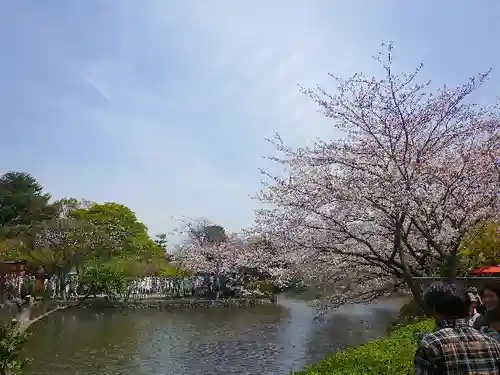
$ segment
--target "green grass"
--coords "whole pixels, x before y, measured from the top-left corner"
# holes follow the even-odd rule
[[[339,351],[330,357],[302,371],[293,373],[297,375],[373,375],[378,374],[389,375],[408,375],[413,374],[413,362],[416,349],[418,334],[432,331],[435,326],[433,321],[426,319],[406,326],[398,329],[393,332],[388,336],[381,339],[375,340],[358,347],[354,347]]]

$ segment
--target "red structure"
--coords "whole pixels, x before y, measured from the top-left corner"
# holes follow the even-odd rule
[[[496,276],[500,275],[500,266],[496,265],[497,266],[489,266],[479,267],[474,269],[469,272],[472,275],[478,275],[476,276],[483,275],[487,275]]]
[[[18,276],[24,276],[25,272],[25,261],[2,261],[4,262],[0,262],[0,277],[11,274],[15,274]]]
[[[31,270],[30,274],[35,277],[35,286],[34,295],[37,296],[41,296],[43,293],[45,289],[45,280],[47,280],[50,278],[48,274],[44,271],[42,267],[39,267],[36,271],[35,269]]]
[[[7,275],[14,275],[18,277],[24,277],[25,275],[34,276],[35,278],[35,287],[34,291],[33,291],[35,295],[42,295],[45,289],[45,280],[49,279],[49,275],[46,274],[41,267],[37,269],[29,265],[25,260],[21,260],[17,261],[6,261],[0,262],[0,289],[4,288]]]

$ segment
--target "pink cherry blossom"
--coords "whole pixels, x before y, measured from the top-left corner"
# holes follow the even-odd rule
[[[384,73],[383,79],[369,78],[357,73],[347,80],[333,77],[338,85],[337,93],[331,94],[324,89],[304,90],[322,109],[339,135],[338,139],[318,140],[311,147],[289,148],[278,134],[272,141],[279,154],[271,159],[284,167],[286,174],[278,175],[263,172],[267,179],[258,197],[268,208],[257,211],[256,230],[272,239],[281,259],[288,259],[297,273],[314,285],[333,285],[332,301],[337,305],[349,301],[370,299],[403,287],[409,287],[417,299],[421,292],[412,280],[412,276],[433,276],[445,272],[451,279],[457,275],[457,253],[464,234],[477,222],[495,217],[499,211],[500,110],[472,105],[469,97],[488,79],[488,73],[480,74],[465,84],[454,88],[444,87],[433,92],[429,83],[417,83],[421,65],[414,73],[397,75],[393,73],[392,45],[388,45],[386,59],[378,58]]]
[[[181,253],[181,263],[184,268],[196,273],[211,273],[217,275],[230,275],[234,273],[238,274],[245,268],[254,270],[263,275],[267,275],[267,277],[278,285],[284,286],[293,278],[292,269],[284,259],[280,259],[270,246],[266,246],[266,244],[253,241],[249,238],[243,238],[233,235],[222,242],[216,243],[208,243],[200,244],[195,242],[185,246]]]

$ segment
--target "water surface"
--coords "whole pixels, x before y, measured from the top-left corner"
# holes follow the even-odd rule
[[[275,374],[288,374],[320,360],[338,349],[357,344],[384,334],[388,323],[396,315],[399,304],[393,300],[370,305],[360,305],[346,306],[323,320],[315,319],[314,311],[303,301],[281,298],[278,305],[249,308],[176,309],[159,311],[155,309],[94,311],[89,309],[76,309],[55,314],[35,325],[27,347],[27,355],[33,359],[25,375],[151,375],[246,374],[250,375]]]

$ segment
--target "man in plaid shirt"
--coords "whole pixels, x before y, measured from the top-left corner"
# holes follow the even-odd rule
[[[500,375],[500,344],[495,340],[482,334],[468,324],[469,309],[471,302],[467,292],[454,284],[446,283],[434,283],[423,293],[423,300],[428,310],[434,313],[438,327],[436,332],[423,335],[418,347],[415,357],[415,375]]]

